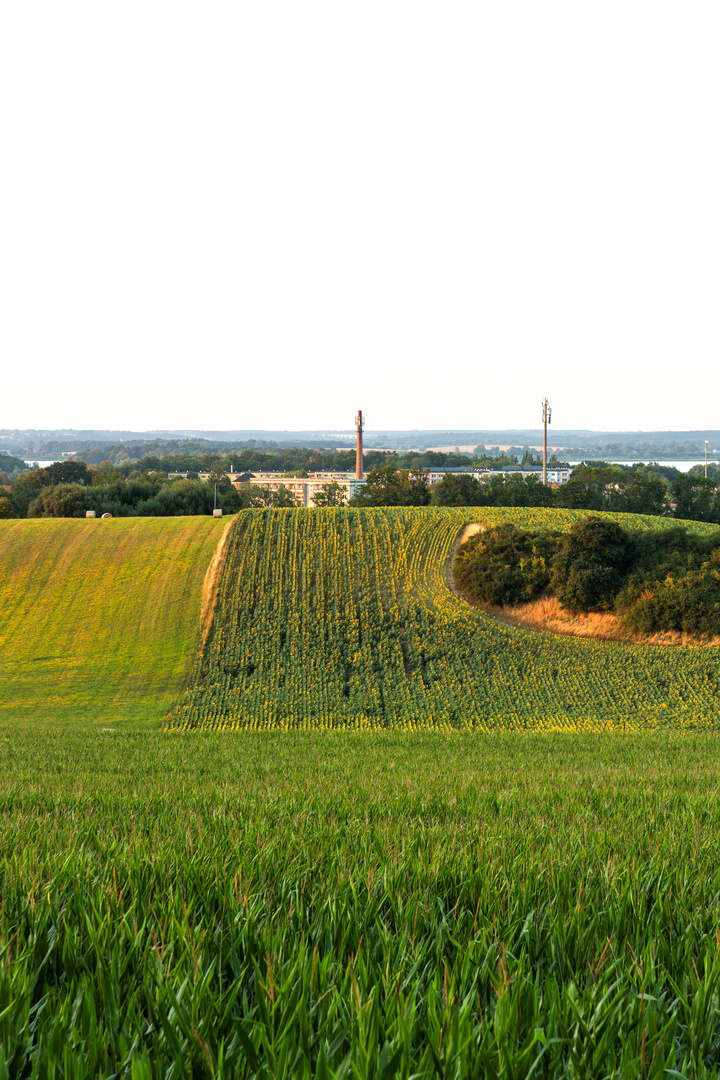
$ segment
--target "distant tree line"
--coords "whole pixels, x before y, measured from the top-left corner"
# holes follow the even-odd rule
[[[567,483],[554,488],[542,484],[539,475],[512,473],[478,480],[468,473],[448,473],[439,484],[428,488],[426,471],[397,468],[394,464],[374,469],[368,475],[366,485],[351,502],[357,506],[415,505],[498,507],[549,507],[626,512],[720,523],[720,504],[714,479],[662,466],[618,466],[602,463],[575,467]]]
[[[249,449],[280,453],[300,447],[318,448],[328,453],[325,437],[321,432],[296,433],[290,438],[268,438],[257,432],[247,432],[245,438],[233,439],[229,432],[216,437],[175,434],[163,437],[155,433],[139,436],[129,432],[89,431],[74,433],[55,433],[55,438],[39,431],[18,432],[2,429],[2,447],[11,453],[40,460],[56,457],[69,452],[78,452],[86,463],[96,465],[105,460],[118,464],[129,461],[136,462],[147,456],[165,457],[176,454],[199,456],[214,453],[224,456]],[[703,457],[705,439],[709,440],[711,459],[720,443],[720,433],[714,430],[683,432],[586,432],[565,429],[554,434],[565,442],[561,454],[572,459],[642,459]],[[432,446],[453,445],[459,454],[459,446],[474,446],[474,454],[478,459],[499,457],[499,445],[510,445],[507,454],[521,458],[528,449],[528,444],[537,442],[539,432],[530,428],[506,431],[434,432],[427,431],[366,433],[367,450],[379,448],[395,450],[399,454],[420,452]],[[346,445],[354,437],[348,432]]]
[[[0,473],[0,484],[9,489],[0,498],[0,518],[27,517],[84,517],[88,510],[120,516],[174,516],[210,514],[216,506],[226,513],[234,513],[242,509],[258,507],[294,507],[296,503],[291,491],[281,484],[278,490],[245,482],[236,490],[219,462],[211,469],[208,481],[201,481],[195,476],[169,480],[165,474],[151,469],[125,477],[123,470],[111,468],[94,468],[81,461],[68,460],[40,469],[33,469],[10,477]],[[317,496],[317,505],[339,505],[338,485],[327,484]]]
[[[697,468],[683,474],[668,466],[617,466],[604,463],[576,466],[568,483],[555,488],[543,485],[537,474],[510,473],[477,480],[469,473],[449,473],[435,486],[427,487],[428,468],[446,465],[452,454],[398,455],[375,451],[365,456],[370,466],[365,485],[351,501],[354,506],[389,506],[396,505],[558,507],[563,508],[622,511],[720,523],[717,466],[709,466],[707,480]],[[233,460],[214,455],[199,459],[145,457],[136,467],[105,462],[93,467],[76,459],[64,460],[42,469],[27,469],[24,463],[3,454],[0,463],[13,463],[12,472],[0,472],[0,517],[51,516],[83,516],[87,509],[124,516],[137,514],[168,515],[211,512],[215,503],[227,513],[258,506],[295,506],[294,497],[286,487],[275,490],[246,482],[236,489],[225,474],[266,470],[249,463],[253,454],[265,458],[265,452],[247,451]],[[288,466],[281,476],[307,476],[318,470],[317,452],[300,448],[296,455],[288,454],[274,460]],[[339,505],[343,493],[331,484],[316,497],[316,505]],[[332,467],[323,456],[322,471],[351,471]],[[186,478],[168,480],[168,472],[188,473]],[[210,483],[198,481],[198,472],[210,473]],[[354,467],[354,453],[339,464]],[[499,469],[501,461],[495,460],[489,464]]]

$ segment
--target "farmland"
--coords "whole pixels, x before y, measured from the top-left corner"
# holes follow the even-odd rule
[[[169,730],[330,729],[419,731],[508,730],[583,731],[714,730],[719,720],[717,650],[697,648],[670,649],[556,635],[501,624],[482,611],[468,606],[453,591],[449,572],[453,549],[465,525],[478,519],[511,521],[520,526],[568,528],[583,511],[494,509],[393,508],[368,510],[247,510],[238,521],[221,586],[219,606],[207,648],[188,689],[169,718]],[[617,515],[627,527],[664,528],[664,519]],[[692,524],[697,531],[715,527]]]
[[[222,533],[223,523],[210,518],[189,517],[156,519],[0,521],[0,720],[59,721],[86,724],[159,724],[185,685],[198,651],[202,582]]]
[[[719,1059],[720,771],[716,742],[705,734],[598,736],[514,733],[439,735],[275,732],[165,736],[158,732],[114,733],[6,725],[0,732],[0,891],[0,1076],[127,1077],[475,1077],[603,1077],[710,1076]]]
[[[448,573],[454,544],[478,510],[246,511],[232,527],[216,618],[197,668],[202,583],[222,530],[209,518],[5,523],[0,536],[16,589],[2,592],[3,621],[22,641],[3,638],[4,690],[0,718],[0,1077],[155,1078],[346,1077],[711,1077],[720,1062],[720,763],[716,741],[716,649],[663,649],[560,637],[501,625],[455,596]],[[545,524],[544,511],[488,510],[520,524]],[[568,527],[577,514],[553,512],[553,523]],[[56,646],[54,663],[41,659],[48,640]],[[62,723],[17,723],[30,714]],[[157,729],[174,700],[167,733]]]

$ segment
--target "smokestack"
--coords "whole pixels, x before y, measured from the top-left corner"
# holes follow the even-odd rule
[[[362,410],[358,410],[356,417],[357,445],[356,454],[356,479],[361,480],[364,478],[363,465],[363,441],[362,430],[364,426],[364,420]]]

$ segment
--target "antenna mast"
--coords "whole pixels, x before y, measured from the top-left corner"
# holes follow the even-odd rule
[[[357,480],[361,480],[364,478],[363,465],[363,437],[362,433],[365,422],[363,415],[362,410],[358,410],[355,420],[356,420],[357,443],[356,444],[356,470],[355,475]]]
[[[544,397],[542,401],[543,442],[543,459],[542,482],[545,486],[547,482],[547,427],[551,420],[552,409],[549,407],[548,398]]]

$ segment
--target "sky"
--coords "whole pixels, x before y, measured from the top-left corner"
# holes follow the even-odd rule
[[[720,138],[720,6],[713,2],[425,0],[173,1],[30,0],[3,6],[0,16],[0,428],[346,429],[362,407],[369,429],[539,428],[541,397],[548,395],[557,428],[632,430],[720,428]]]

